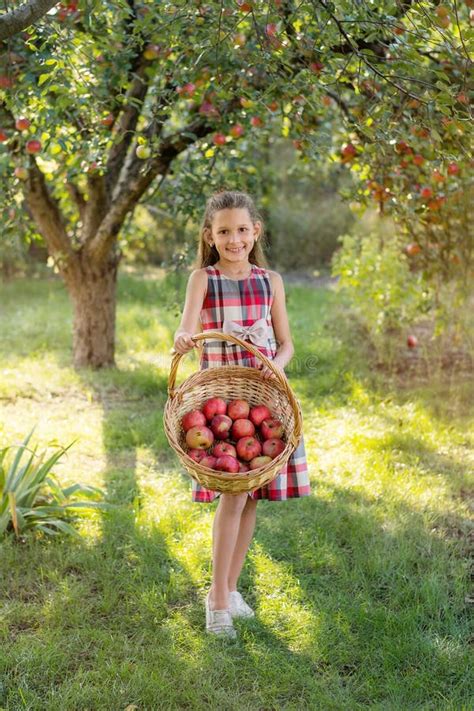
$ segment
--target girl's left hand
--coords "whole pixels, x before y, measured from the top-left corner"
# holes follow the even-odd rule
[[[275,379],[276,377],[274,373],[265,365],[262,363],[259,367],[263,378],[264,380]],[[273,360],[273,364],[279,371],[283,371],[283,369],[277,362],[276,364]]]

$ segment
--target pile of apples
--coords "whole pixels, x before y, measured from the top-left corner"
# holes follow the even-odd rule
[[[201,408],[187,412],[182,419],[182,424],[188,449],[187,454],[195,461],[208,468],[229,473],[241,473],[263,467],[284,451],[286,445],[282,438],[284,431],[284,427],[281,421],[274,417],[268,407],[262,404],[251,407],[247,401],[237,398],[228,403],[222,398],[214,397],[207,400]]]

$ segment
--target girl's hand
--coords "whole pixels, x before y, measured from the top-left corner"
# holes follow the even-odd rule
[[[197,343],[192,339],[192,333],[182,332],[175,337],[174,344],[174,348],[179,354],[184,355],[195,347],[197,347]]]
[[[274,373],[265,365],[263,363],[259,366],[261,373],[261,374],[264,380],[275,379],[276,377]],[[274,361],[271,363],[280,371],[284,374],[283,368],[276,362]]]

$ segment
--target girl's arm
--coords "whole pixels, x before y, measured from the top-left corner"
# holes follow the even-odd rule
[[[186,291],[185,303],[180,324],[174,336],[174,348],[179,354],[184,354],[198,345],[190,337],[199,330],[199,318],[203,303],[207,290],[207,274],[205,269],[199,269],[192,272],[189,278]]]
[[[275,357],[272,362],[282,369],[289,363],[294,354],[294,350],[287,313],[284,286],[281,275],[276,272],[270,271],[270,278],[273,291],[273,301],[271,311],[272,323],[278,345],[278,349]],[[265,367],[261,370],[265,379],[273,376],[271,372]]]

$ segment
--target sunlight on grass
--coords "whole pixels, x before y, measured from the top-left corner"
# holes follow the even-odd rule
[[[297,581],[285,565],[272,559],[263,549],[261,545],[255,544],[252,550],[250,558],[255,568],[255,595],[258,601],[258,613],[263,622],[271,626],[275,634],[293,651],[303,652],[312,648],[318,635],[318,621],[314,614],[304,606],[302,594]]]
[[[157,698],[168,708],[227,708],[231,698],[235,708],[387,709],[424,708],[464,708],[471,680],[467,648],[467,570],[474,435],[469,384],[452,382],[400,388],[369,370],[364,353],[332,328],[338,298],[324,290],[289,286],[289,310],[299,362],[289,376],[304,410],[304,433],[312,484],[312,496],[287,503],[259,502],[256,535],[239,585],[257,613],[255,620],[238,623],[239,639],[229,646],[205,635],[203,597],[211,578],[211,527],[216,505],[198,505],[191,502],[191,481],[168,446],[162,422],[171,356],[172,335],[180,317],[174,308],[185,282],[161,279],[153,269],[145,280],[129,272],[119,279],[117,370],[75,372],[71,366],[70,305],[58,281],[18,282],[1,288],[0,328],[8,332],[0,347],[0,437],[5,445],[20,441],[35,425],[34,444],[75,443],[55,472],[63,484],[75,481],[100,486],[115,508],[107,513],[89,512],[76,523],[83,541],[8,540],[0,548],[0,669],[7,678],[0,690],[1,708],[107,708],[125,708],[130,703],[153,709]],[[199,367],[195,352],[180,360],[178,384]]]

